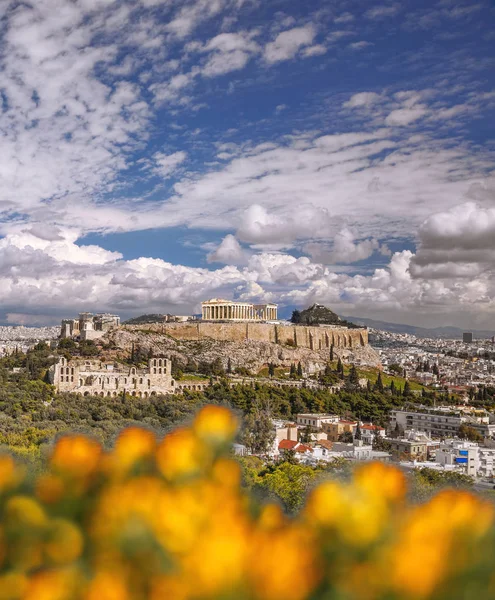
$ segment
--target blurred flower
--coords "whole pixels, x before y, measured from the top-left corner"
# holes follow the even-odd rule
[[[200,439],[208,443],[219,445],[231,442],[238,428],[238,423],[231,411],[224,407],[209,405],[200,410],[194,422],[193,429]]]

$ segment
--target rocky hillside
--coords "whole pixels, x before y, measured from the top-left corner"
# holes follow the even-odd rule
[[[176,360],[180,364],[184,366],[190,361],[198,363],[203,361],[211,363],[219,358],[226,368],[230,357],[233,368],[243,367],[256,374],[271,362],[277,367],[290,367],[291,364],[300,362],[307,373],[316,372],[323,369],[329,360],[329,350],[314,351],[306,348],[296,348],[286,345],[246,340],[239,342],[219,341],[208,339],[190,341],[176,340],[164,334],[148,331],[144,329],[131,331],[122,329],[110,331],[101,340],[105,355],[109,358],[129,355],[133,346],[147,352],[152,351],[154,355],[165,355]],[[344,362],[354,362],[371,366],[379,366],[379,357],[370,346],[364,347],[335,349],[334,354],[335,359],[340,356]]]
[[[353,328],[359,326],[342,319],[334,312],[329,308],[319,304],[313,304],[312,306],[302,311],[294,310],[291,321],[297,324],[312,326],[323,325],[333,325]]]

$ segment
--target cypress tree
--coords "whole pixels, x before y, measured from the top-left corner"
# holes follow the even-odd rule
[[[381,371],[379,371],[377,380],[375,386],[375,390],[383,394],[384,388],[381,375]]]
[[[396,389],[395,385],[394,380],[392,380],[390,386],[391,395],[394,396],[396,395]]]
[[[303,372],[301,363],[299,360],[297,367],[297,376],[299,377],[303,377]]]
[[[334,360],[334,345],[332,342],[330,349],[330,362],[333,362]]]
[[[227,369],[227,373],[230,374],[232,373],[232,362],[230,357],[228,358]]]
[[[406,379],[403,392],[403,396],[407,397],[411,395],[411,391],[409,381],[407,380]]]
[[[275,368],[274,364],[270,362],[268,366],[268,373],[269,377],[274,377],[275,373]]]
[[[362,434],[359,421],[358,421],[354,437],[355,440],[361,440],[362,438]]]

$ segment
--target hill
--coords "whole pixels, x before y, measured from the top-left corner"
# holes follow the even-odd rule
[[[352,328],[357,328],[357,325],[341,318],[329,308],[323,305],[315,303],[310,307],[302,311],[294,310],[292,316],[291,321],[296,324],[312,326],[319,325],[334,325]]]
[[[424,338],[449,339],[462,339],[462,335],[464,331],[472,331],[474,338],[483,339],[489,338],[495,335],[495,331],[491,330],[467,330],[452,326],[448,326],[433,328],[424,328],[405,324],[393,323],[354,316],[350,316],[346,319],[352,319],[355,324],[394,333],[401,333],[413,335]]]
[[[157,314],[147,314],[127,320],[124,324],[132,325],[136,325],[156,323],[163,323],[165,319],[165,315]]]

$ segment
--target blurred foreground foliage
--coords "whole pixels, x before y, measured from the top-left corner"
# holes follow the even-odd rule
[[[445,490],[419,506],[408,501],[406,479],[398,469],[378,463],[369,464],[338,480],[316,483],[304,505],[290,518],[276,502],[261,502],[241,485],[243,478],[253,489],[259,477],[267,478],[275,493],[284,483],[270,478],[277,472],[254,462],[242,466],[228,454],[238,426],[235,416],[226,407],[208,406],[201,409],[190,427],[182,427],[160,440],[150,431],[134,427],[124,430],[110,452],[85,435],[63,436],[54,447],[47,470],[33,478],[26,478],[25,470],[8,455],[0,457],[0,600],[149,600],[226,599],[301,600],[305,599],[366,600],[493,598],[495,594],[494,555],[494,510],[492,505],[462,490]],[[297,470],[289,458],[278,469],[288,481],[308,484],[309,472]]]

